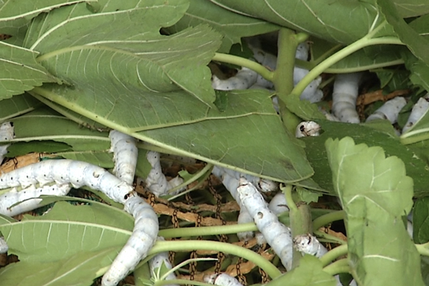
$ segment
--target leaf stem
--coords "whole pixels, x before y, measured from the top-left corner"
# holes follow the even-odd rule
[[[384,28],[387,22],[385,21],[382,23],[362,38],[347,46],[323,61],[314,68],[296,85],[292,93],[295,96],[299,97],[307,85],[323,72],[331,66],[349,55],[365,47],[373,45],[388,44],[404,45],[400,39],[394,36],[390,36],[376,37],[377,33]]]
[[[166,238],[180,237],[199,236],[214,235],[227,234],[231,234],[240,232],[251,231],[259,231],[254,223],[247,223],[245,224],[236,224],[220,226],[198,227],[199,228],[192,227],[184,228],[168,229],[164,229],[159,231],[159,236],[162,236]]]
[[[346,244],[344,244],[337,247],[336,247],[328,252],[320,258],[319,258],[322,263],[322,264],[324,267],[328,265],[329,263],[333,261],[339,257],[348,253],[348,245]]]
[[[215,53],[214,57],[211,59],[214,61],[218,61],[222,62],[236,65],[248,68],[256,72],[262,76],[265,80],[272,81],[274,76],[274,73],[258,63],[244,58],[232,55],[220,53]]]
[[[345,214],[343,210],[339,210],[341,211],[334,211],[323,215],[317,218],[313,221],[313,229],[316,230],[334,221],[343,220],[345,216]]]
[[[348,263],[348,260],[344,258],[336,261],[333,263],[323,268],[324,271],[332,275],[332,276],[336,275],[340,273],[350,273],[350,267]]]
[[[185,241],[157,241],[153,248],[150,251],[147,255],[151,255],[163,252],[170,251],[182,251],[205,250],[212,250],[232,254],[237,256],[242,257],[254,263],[261,268],[273,279],[281,275],[280,270],[270,262],[258,254],[252,251],[245,248],[227,243],[223,243],[214,241],[197,240],[199,241],[191,240]]]
[[[287,130],[293,134],[297,125],[299,124],[300,119],[286,107],[287,98],[294,88],[293,75],[295,63],[295,56],[297,47],[302,39],[302,34],[295,34],[295,32],[287,28],[283,28],[279,30],[278,47],[277,67],[274,73],[273,83],[274,83],[279,103],[280,114],[282,118],[283,123]]]
[[[428,256],[429,258],[429,242],[422,244],[415,244],[416,247],[420,255]]]

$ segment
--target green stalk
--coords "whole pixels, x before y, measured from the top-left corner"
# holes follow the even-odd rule
[[[351,270],[347,259],[341,259],[323,268],[324,271],[332,275],[333,276],[342,273],[350,273]]]
[[[162,236],[166,238],[180,237],[201,236],[211,235],[230,234],[234,234],[239,232],[254,231],[259,231],[254,223],[247,223],[245,224],[236,224],[220,226],[200,227],[197,228],[193,227],[186,228],[168,229],[164,229],[159,231],[159,236]]]
[[[157,241],[153,248],[149,251],[148,255],[152,255],[163,252],[170,251],[182,251],[205,250],[210,250],[232,254],[237,256],[242,257],[254,263],[261,268],[273,279],[281,275],[281,272],[271,263],[260,255],[252,251],[245,248],[227,243],[223,243],[214,241],[194,240],[188,240],[186,241]]]
[[[328,252],[320,258],[319,259],[324,267],[328,265],[329,263],[333,261],[339,257],[348,253],[348,245],[346,244],[344,244],[333,249]]]
[[[289,209],[290,225],[292,238],[303,234],[312,233],[311,212],[310,208],[307,204],[303,202],[298,206],[295,203],[292,196],[292,187],[293,186],[289,185],[285,187],[280,189],[284,192]],[[292,268],[296,268],[299,264],[302,257],[301,253],[294,249],[293,250],[293,257]]]
[[[401,144],[406,145],[422,141],[427,140],[429,139],[429,137],[428,128],[425,128],[414,131],[411,131],[404,134],[400,136],[400,140]]]
[[[274,74],[273,81],[279,101],[279,108],[283,123],[288,131],[293,134],[295,133],[295,128],[300,122],[299,118],[286,107],[286,98],[292,91],[294,87],[293,78],[293,74],[295,63],[295,55],[298,44],[306,39],[305,34],[295,34],[295,32],[286,28],[282,28],[279,33],[278,46],[277,68]]]
[[[343,220],[345,216],[345,212],[342,210],[338,211],[335,211],[321,216],[317,218],[313,221],[313,229],[316,230],[317,230],[322,227],[329,224],[334,221]]]
[[[424,244],[415,244],[416,247],[420,255],[427,256],[429,256],[429,242],[428,242]]]
[[[349,55],[365,47],[374,45],[385,44],[392,44],[403,45],[399,38],[395,37],[386,37],[372,38],[385,26],[382,24],[362,38],[349,45],[344,48],[323,61],[311,70],[295,87],[292,92],[294,96],[299,97],[307,85],[317,77],[331,66],[337,62],[343,59]]]
[[[214,57],[211,59],[214,61],[218,61],[222,62],[236,65],[248,68],[256,72],[262,76],[265,80],[272,81],[273,79],[274,73],[258,63],[244,58],[232,55],[220,53],[215,53]]]

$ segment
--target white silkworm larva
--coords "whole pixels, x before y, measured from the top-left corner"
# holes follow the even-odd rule
[[[59,185],[55,184],[53,185],[48,185],[37,188],[33,186],[17,192],[15,188],[11,190],[11,191],[0,196],[0,214],[5,215],[12,216],[32,210],[38,208],[39,204],[42,200],[38,198],[42,195],[65,196],[71,188],[71,184],[67,184]]]
[[[247,89],[255,83],[257,79],[258,75],[256,72],[247,68],[243,67],[242,69],[238,71],[236,75],[225,80],[220,79],[213,74],[212,81],[212,87],[217,90],[240,90]]]
[[[138,149],[136,145],[137,141],[136,139],[128,135],[115,130],[111,130],[109,134],[111,141],[111,147],[110,151],[114,153],[114,158],[115,166],[113,172],[116,176],[127,183],[127,184],[132,185],[134,180],[135,171],[137,163]]]
[[[129,195],[133,191],[132,187],[104,169],[94,165],[85,162],[63,159],[58,160],[46,160],[17,169],[0,176],[0,189],[21,186],[19,187],[25,188],[31,185],[39,184],[42,186],[48,183],[54,182],[60,185],[70,183],[73,187],[78,188],[85,185],[93,189],[98,190],[104,193],[110,198],[119,203],[124,203]]]
[[[14,137],[14,129],[11,123],[9,122],[5,122],[0,125],[0,142],[3,141],[9,141],[13,139]],[[0,145],[0,165],[3,161],[5,153],[6,155],[7,153],[7,148],[11,145],[9,144],[5,145]]]
[[[216,274],[208,275],[204,277],[204,281],[211,284],[222,286],[243,286],[237,279],[225,273],[218,273],[220,274]]]
[[[296,126],[296,131],[295,135],[297,139],[298,138],[313,136],[319,136],[319,132],[321,128],[319,124],[313,121],[306,121],[299,123],[297,127]]]
[[[253,218],[250,214],[244,206],[243,208],[240,204],[240,211],[237,219],[237,223],[240,224],[250,223],[253,222]],[[254,232],[252,231],[246,231],[244,232],[238,232],[237,235],[240,241],[247,241],[254,237]]]
[[[405,98],[401,97],[397,97],[387,101],[379,108],[365,120],[368,122],[378,119],[386,119],[390,121],[393,125],[396,122],[400,111],[406,104],[406,102]]]
[[[356,123],[360,122],[358,114],[356,110],[356,102],[358,94],[359,84],[361,77],[361,73],[349,73],[347,74],[338,74],[335,80],[333,90],[333,99],[332,110],[334,114],[341,122]]]
[[[157,197],[164,195],[166,195],[171,187],[168,183],[166,178],[162,171],[160,160],[160,153],[153,151],[147,151],[147,159],[151,165],[153,167],[145,180],[145,187],[150,191]]]
[[[256,188],[256,187],[245,179],[241,177],[240,181],[240,185],[237,190],[243,205],[248,211],[253,218],[255,223],[260,231],[266,239],[268,244],[273,248],[274,252],[278,255],[286,269],[289,271],[292,266],[292,256],[293,244],[290,229],[279,222],[277,216],[269,210],[268,206],[260,192]]]
[[[299,235],[294,238],[293,241],[295,249],[300,252],[304,254],[309,254],[315,256],[319,258],[321,257],[328,252],[326,248],[318,241],[316,237],[315,237],[310,234],[302,234],[304,235]]]
[[[128,272],[134,270],[140,260],[145,258],[156,241],[159,229],[158,217],[150,205],[145,202],[142,198],[134,194],[135,195],[127,199],[124,205],[124,209],[134,217],[135,221],[134,229],[132,234],[123,248],[119,253],[105,274],[102,279],[102,286],[114,286],[128,274]]]
[[[426,113],[429,108],[428,95],[428,93],[425,97],[421,97],[413,107],[409,117],[406,124],[405,125],[402,130],[402,133],[405,133],[407,131],[419,121]]]
[[[239,182],[238,182],[241,177],[244,177],[248,181],[252,182],[260,191],[265,192],[269,192],[278,190],[278,183],[273,181],[248,174],[246,174],[236,171],[222,167],[216,166],[213,169],[212,173],[219,178],[223,180],[223,176],[224,177],[226,173],[237,180],[237,182],[232,184],[231,187],[223,182],[226,188],[231,192],[231,191],[235,192],[235,190],[238,186]],[[232,183],[229,179],[228,181]]]
[[[0,235],[0,254],[7,253],[8,249],[8,247],[7,243],[2,235],[1,237]]]
[[[275,214],[278,215],[282,213],[290,211],[289,210],[289,209],[285,196],[281,191],[280,193],[276,194],[271,200],[268,206],[271,211]]]
[[[149,266],[151,274],[154,276],[159,272],[163,264],[166,270],[172,270],[172,268],[171,261],[170,263],[168,256],[168,252],[161,252],[163,253],[159,253],[149,260]],[[171,280],[176,279],[176,274],[175,276],[174,272],[170,272],[166,277],[165,280]],[[162,241],[166,240],[162,237],[157,237],[159,238],[156,240]],[[167,286],[175,286],[178,284],[170,284]]]

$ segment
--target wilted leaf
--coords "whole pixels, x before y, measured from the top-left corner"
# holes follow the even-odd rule
[[[404,163],[397,157],[385,157],[382,147],[369,147],[364,144],[355,145],[354,140],[348,136],[340,140],[328,139],[325,144],[332,173],[332,178],[335,191],[340,200],[346,215],[346,225],[348,237],[349,264],[358,283],[362,285],[424,285],[420,271],[420,257],[405,228],[402,217],[410,212],[413,204],[413,182],[411,178],[406,176]],[[379,269],[383,269],[383,275],[380,275]]]

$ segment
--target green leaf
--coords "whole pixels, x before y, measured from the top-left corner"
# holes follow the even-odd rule
[[[405,22],[399,14],[394,5],[391,1],[379,0],[376,2],[381,9],[381,11],[388,22],[393,28],[402,42],[405,43],[410,50],[414,55],[425,63],[429,65],[429,56],[427,52],[427,48],[429,45],[429,39],[423,37],[416,31]]]
[[[100,132],[83,128],[74,122],[47,108],[42,108],[21,116],[12,120],[14,125],[15,137],[11,142],[22,142],[35,141],[31,144],[35,145],[40,144],[39,140],[47,140],[65,143],[72,147],[74,151],[83,151],[108,150],[110,147],[110,140],[107,132]],[[48,149],[44,152],[55,151]],[[28,147],[31,143],[27,143]]]
[[[57,80],[53,76],[49,74],[43,66],[38,63],[35,59],[38,54],[37,52],[26,49],[0,41],[0,100],[6,99],[32,89],[35,86],[39,86],[46,82],[56,82]]]
[[[309,255],[306,255],[300,259],[300,265],[292,270],[268,283],[267,286],[279,286],[283,285],[306,286],[312,285],[323,286],[330,286],[337,285],[335,280],[332,276],[325,272],[323,270],[322,264],[320,260],[313,256]]]
[[[1,2],[0,9],[0,30],[5,34],[16,36],[23,33],[26,29],[31,19],[41,13],[47,12],[53,9],[66,5],[71,5],[76,3],[93,2],[97,2],[93,0],[83,1],[85,0],[53,0],[35,1],[27,2],[19,1],[7,0]]]
[[[429,241],[429,197],[425,197],[419,199],[415,201],[413,211],[413,238],[415,243],[421,244],[425,243]]]
[[[329,138],[342,138],[347,136],[352,137],[357,144],[364,143],[369,146],[379,146],[383,148],[387,155],[399,157],[405,164],[409,176],[413,178],[414,182],[414,196],[421,197],[428,194],[427,185],[428,168],[425,161],[423,161],[416,156],[411,149],[401,143],[394,133],[392,126],[388,121],[382,121],[371,124],[353,124],[336,122],[332,122],[324,120],[317,120],[323,131],[320,136],[303,138],[301,140],[305,142],[306,146],[305,151],[310,162],[315,171],[315,175],[312,177],[324,190],[332,191],[333,187],[331,179],[332,176],[327,161],[326,152],[324,149],[324,142]]]
[[[97,251],[114,247],[120,248],[124,245],[131,233],[134,223],[132,217],[127,214],[123,211],[103,204],[98,204],[74,206],[66,202],[59,202],[55,204],[54,208],[45,215],[40,217],[25,216],[25,220],[18,222],[1,223],[0,230],[3,234],[9,246],[9,252],[18,255],[21,261],[36,262],[49,262],[69,258],[78,253],[89,251]]]
[[[4,285],[18,285],[23,286],[46,285],[63,285],[86,286],[91,285],[94,279],[100,276],[100,270],[110,265],[118,251],[117,247],[102,249],[104,250],[79,252],[71,256],[64,259],[42,263],[38,262],[20,261],[21,262],[11,264],[0,270],[0,276]]]
[[[27,93],[23,93],[25,94],[17,95],[11,98],[1,100],[0,104],[1,104],[2,108],[0,110],[0,122],[4,122],[11,118],[21,115],[33,110],[41,105],[39,101],[35,99]]]
[[[279,29],[278,26],[259,19],[243,16],[224,9],[206,0],[192,0],[188,9],[182,18],[173,26],[166,29],[170,32],[176,32],[184,29],[190,26],[196,26],[200,24],[207,24],[223,35],[222,44],[219,50],[221,52],[228,52],[233,44],[237,43],[241,43],[241,38],[262,34],[274,31]]]
[[[229,108],[235,108],[242,111],[247,116],[228,116],[229,112],[225,111],[224,116],[216,111],[210,109],[210,113],[219,114],[211,120],[206,120],[197,123],[145,131],[131,134],[135,137],[147,142],[158,145],[171,151],[175,154],[196,158],[211,163],[239,170],[243,172],[286,182],[295,182],[310,177],[313,172],[305,157],[305,155],[299,142],[285,130],[279,117],[273,108],[269,93],[261,90],[247,90],[241,91],[229,92]]]
[[[413,204],[413,180],[405,174],[405,165],[400,159],[394,156],[386,158],[382,147],[369,147],[364,144],[355,145],[354,140],[348,136],[340,140],[328,139],[325,144],[331,169],[334,188],[346,213],[346,225],[348,237],[349,264],[352,269],[352,273],[360,285],[424,285],[420,271],[420,257],[403,224],[402,217],[410,212]],[[380,275],[379,269],[383,269],[383,275]]]
[[[422,15],[427,14],[429,13],[429,5],[426,1],[418,0],[392,0],[400,16],[400,17],[405,18],[413,17]]]
[[[110,153],[106,151],[80,151],[78,152],[74,151],[72,152],[60,152],[55,155],[60,156],[67,159],[75,160],[87,162],[91,164],[96,165],[103,168],[113,168],[114,166],[113,157],[113,153]]]
[[[181,17],[188,5],[188,1],[180,1],[177,5],[167,4],[162,1],[151,1],[152,3],[137,1],[127,1],[124,7],[106,4],[98,13],[89,14],[85,6],[70,10],[67,6],[36,18],[29,30],[26,45],[42,53],[39,62],[55,75],[81,89],[85,89],[87,96],[94,92],[95,87],[105,85],[110,94],[115,93],[117,86],[127,89],[128,93],[143,89],[155,93],[184,89],[196,98],[212,108],[215,97],[210,81],[210,70],[206,67],[221,43],[220,35],[207,26],[201,26],[190,28],[169,37],[159,35],[159,29],[164,25],[171,25]],[[137,2],[133,7],[128,2]],[[55,28],[49,28],[56,24]]]
[[[325,0],[311,1],[289,0],[286,4],[283,0],[273,0],[259,1],[255,2],[250,5],[245,1],[223,0],[209,0],[212,2],[228,10],[261,19],[296,30],[308,33],[315,36],[329,41],[347,44],[355,41],[366,35],[370,29],[377,16],[377,10],[372,4],[359,1],[340,0],[338,1]],[[353,15],[353,21],[350,21],[350,15]]]

